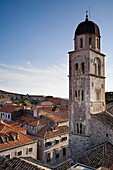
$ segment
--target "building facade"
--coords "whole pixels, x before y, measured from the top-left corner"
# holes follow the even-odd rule
[[[9,159],[14,157],[15,156],[30,156],[36,159],[37,159],[37,140],[34,139],[29,136],[28,136],[23,133],[19,131],[18,130],[16,127],[11,126],[8,124],[4,122],[0,122],[0,156],[1,156],[5,157]]]

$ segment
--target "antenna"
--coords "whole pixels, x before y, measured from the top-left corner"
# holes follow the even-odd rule
[[[89,20],[90,18],[90,5],[89,7]]]

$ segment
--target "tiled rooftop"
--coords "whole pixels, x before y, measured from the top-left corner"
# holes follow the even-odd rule
[[[48,112],[42,112],[38,113],[41,115],[45,115],[51,119],[53,121],[57,123],[64,122],[69,120],[68,115],[68,111],[57,111],[53,112],[52,111]]]
[[[26,131],[27,129],[25,127],[21,127],[20,125],[15,122],[11,121],[4,121],[5,123],[14,129],[15,129],[20,132]]]
[[[112,129],[113,127],[113,116],[106,112],[100,112],[102,113],[92,114],[92,117],[96,118],[98,120],[104,124],[110,126]]]
[[[31,116],[22,116],[17,122],[21,124],[25,124],[36,121],[38,119]]]
[[[11,113],[15,111],[17,111],[23,108],[22,106],[17,106],[9,104],[6,105],[4,105],[1,109],[0,107],[0,112]]]
[[[113,163],[113,145],[108,142],[105,142],[97,146],[93,147],[85,152],[85,153],[82,154],[79,160],[79,162],[86,165],[91,166],[95,168],[98,168],[102,166],[108,168],[110,168]]]
[[[47,117],[43,116],[40,117],[36,119],[38,120],[32,121],[34,122],[29,122],[28,125],[32,126],[36,127],[34,126],[39,126],[48,124],[50,121]]]
[[[42,168],[36,164],[30,162],[18,157],[14,157],[14,158],[4,161],[4,165],[3,163],[0,167],[0,170],[46,170],[49,168],[46,168],[42,167]]]
[[[57,105],[66,104],[70,103],[69,102],[69,101],[64,99],[58,98],[48,98],[48,101],[50,101]]]
[[[16,128],[11,127],[5,123],[0,123],[0,135],[1,133],[0,137],[3,135],[1,134],[8,135],[8,142],[3,143],[2,139],[0,142],[0,151],[7,149],[11,149],[11,148],[23,145],[30,143],[36,142],[36,140],[31,138],[31,137],[28,136],[24,134],[19,132]],[[18,135],[18,140],[14,141],[11,135],[13,133],[17,133]]]
[[[51,129],[47,126],[46,126],[40,130],[37,134],[37,136],[41,137],[46,139],[58,136],[59,135],[67,134],[68,132],[68,127],[66,126],[61,126],[56,128],[58,129],[53,130]]]
[[[111,113],[113,116],[113,104],[107,111]]]

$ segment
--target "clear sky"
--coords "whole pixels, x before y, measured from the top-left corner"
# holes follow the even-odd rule
[[[73,51],[73,44],[74,32],[76,28],[79,23],[85,20],[85,11],[90,9],[90,20],[94,21],[99,27],[101,32],[101,52],[106,55],[106,91],[113,91],[113,0],[0,0],[0,89],[12,92],[27,94],[48,95],[52,95],[55,97],[68,97],[68,56],[68,51]]]

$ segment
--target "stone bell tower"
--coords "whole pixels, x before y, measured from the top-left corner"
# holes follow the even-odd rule
[[[70,126],[70,139],[69,143],[70,153],[75,161],[77,159],[77,155],[85,150],[91,145],[90,142],[90,135],[93,133],[91,129],[91,115],[94,114],[105,111],[105,55],[101,53],[100,38],[101,38],[100,33],[99,27],[93,22],[88,20],[88,16],[86,13],[86,17],[85,21],[80,23],[77,27],[75,31],[74,40],[74,50],[69,52],[69,96],[70,106],[69,110]]]

